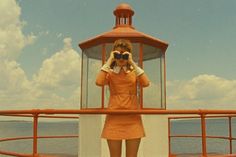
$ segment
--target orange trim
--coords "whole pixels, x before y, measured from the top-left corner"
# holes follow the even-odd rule
[[[44,118],[59,118],[68,119],[66,118],[71,119],[77,119],[80,117],[78,116],[39,116],[37,117]],[[33,117],[33,115],[29,115],[19,114],[3,114],[0,116],[4,116],[19,117]]]

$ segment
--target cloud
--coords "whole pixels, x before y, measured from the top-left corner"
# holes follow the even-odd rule
[[[71,42],[71,38],[64,38],[64,48],[56,53],[52,56],[44,61],[38,73],[33,76],[32,82],[34,85],[36,90],[40,93],[37,97],[37,100],[42,103],[51,104],[57,104],[76,103],[74,100],[78,98],[72,98],[75,92],[76,94],[80,84],[81,58],[77,52],[72,48]],[[69,98],[72,101],[68,101]],[[79,97],[79,95],[76,96]]]
[[[23,27],[26,23],[26,22],[20,20],[21,10],[21,9],[15,0],[2,0],[4,1],[0,1],[0,8],[1,12],[0,17],[0,45],[0,58],[15,59],[18,57],[22,49],[27,45],[31,44],[35,41],[36,37],[33,33],[32,33],[28,35],[24,35],[22,31]]]
[[[71,40],[70,38],[66,38],[65,40],[64,38],[64,46],[63,50],[57,52],[52,56],[44,61],[39,71],[35,76],[34,74],[34,80],[36,84],[42,88],[46,87],[48,89],[58,87],[58,85],[69,86],[73,85],[79,81],[80,77],[80,69],[81,59],[79,55],[71,46]]]
[[[72,47],[71,38],[64,38],[64,45],[63,49],[57,52],[52,56],[44,61],[38,72],[34,74],[32,80],[28,79],[24,71],[19,64],[15,61],[22,51],[23,48],[28,45],[34,43],[37,37],[32,33],[25,35],[22,31],[27,22],[20,19],[21,13],[21,9],[15,0],[7,0],[3,1],[0,1],[0,8],[1,12],[0,17],[0,86],[0,109],[15,109],[48,108],[78,108],[80,87],[80,69],[81,59],[78,53]],[[38,33],[38,37],[43,36],[48,36],[50,30]],[[47,53],[48,49],[44,48],[44,53]],[[63,35],[59,33],[57,37],[61,37]]]
[[[228,80],[224,78],[218,77],[214,75],[210,75],[204,74],[206,75],[201,75],[197,76],[190,80],[186,81],[168,81],[167,84],[167,100],[168,108],[189,109],[200,109],[198,108],[206,109],[236,109],[236,80]]]
[[[20,67],[18,63],[14,61],[9,61],[5,60],[0,62],[0,71],[1,75],[0,80],[0,93],[1,109],[5,109],[13,107],[8,105],[14,105],[16,106],[23,102],[24,103],[28,104],[32,101],[29,100],[32,98],[31,87],[31,83],[27,78],[24,72]]]
[[[24,71],[16,61],[10,60],[5,59],[0,61],[0,106],[2,110],[7,109],[21,109],[44,108],[79,108],[80,90],[80,80],[81,58],[79,54],[73,49],[71,44],[72,40],[69,38],[64,38],[64,45],[63,49],[57,52],[52,56],[44,61],[41,67],[37,73],[33,76],[32,81],[28,79]]]

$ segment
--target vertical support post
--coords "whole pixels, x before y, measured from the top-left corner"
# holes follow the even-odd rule
[[[228,117],[229,119],[228,123],[229,121],[229,138],[230,150],[230,154],[232,154],[232,117],[230,116]]]
[[[162,81],[165,81],[161,83],[163,84],[164,82],[164,94],[163,92],[164,96],[164,99],[162,96],[162,109],[164,104],[164,109],[166,109],[166,64],[165,57],[165,53],[164,53],[162,58],[160,59],[163,60],[164,60],[164,74],[163,72],[164,76],[164,80]]]
[[[169,157],[171,157],[171,120],[172,119],[168,118],[168,134],[169,148]]]
[[[83,89],[83,85],[82,87],[83,81],[83,64],[84,58],[84,54],[83,53],[84,53],[82,50],[82,55],[81,66],[81,80],[80,84],[81,82],[80,96],[80,109],[84,108],[83,107],[82,103],[83,104],[82,102],[83,96],[82,94],[84,92],[82,91]]]
[[[119,22],[119,19],[116,15],[116,22],[115,27],[117,27]]]
[[[132,26],[132,17],[133,16],[129,15],[129,25]]]
[[[206,139],[206,127],[205,114],[201,113],[201,125],[202,139],[202,157],[206,157],[207,156],[207,152]]]
[[[36,157],[37,155],[37,140],[38,136],[37,138],[38,134],[37,136],[38,130],[38,113],[34,113],[36,114],[33,114],[34,121],[33,122],[33,156]]]
[[[139,63],[138,63],[141,68],[143,68],[143,45],[144,44],[140,43],[139,52]],[[141,87],[139,83],[138,85],[140,88],[140,93],[139,98],[140,108],[143,109],[143,90],[142,85]]]
[[[102,47],[102,66],[105,62],[106,58],[106,51],[105,46],[107,45],[103,44]],[[102,105],[101,103],[101,108],[104,109],[104,101],[105,103],[104,99],[105,95],[104,97],[105,94],[104,93],[105,89],[104,91],[105,87],[103,85],[102,87],[102,93],[101,97],[102,95],[101,101]]]

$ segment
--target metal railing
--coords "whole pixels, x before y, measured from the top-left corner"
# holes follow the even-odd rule
[[[203,113],[205,114],[200,114],[200,116],[181,116],[171,117],[167,118],[169,119],[169,152],[170,156],[176,156],[178,155],[174,155],[171,150],[171,144],[170,146],[171,140],[171,139],[176,138],[201,138],[202,147],[202,151],[201,155],[205,157],[206,155],[207,157],[207,139],[224,139],[229,141],[229,152],[228,156],[232,156],[233,152],[233,140],[235,140],[236,142],[236,137],[232,137],[233,130],[232,129],[232,118],[235,117],[236,117],[236,115],[232,114],[231,116],[230,114],[224,115],[207,115],[207,113]],[[184,120],[189,119],[193,120],[196,119],[200,119],[201,134],[193,135],[188,135],[184,134],[178,135],[171,135],[171,120]],[[228,119],[228,136],[217,136],[207,135],[206,131],[207,125],[206,120],[208,119],[212,119],[215,118],[219,119],[226,118]],[[236,156],[235,154],[234,156]]]
[[[5,151],[0,150],[0,154],[12,156],[23,157],[39,157],[38,150],[38,139],[59,138],[78,138],[78,135],[67,135],[49,136],[38,136],[38,119],[41,118],[53,118],[72,119],[77,119],[80,117],[76,116],[47,116],[49,115],[40,116],[40,114],[43,114],[38,110],[29,110],[29,112],[25,113],[23,112],[25,111],[15,113],[10,111],[7,111],[7,115],[5,111],[0,111],[0,115],[4,116],[23,117],[32,117],[33,119],[33,136],[20,137],[8,138],[4,138],[0,139],[0,142],[11,141],[21,140],[25,140],[29,139],[33,140],[33,149],[32,154],[27,154],[19,153],[15,152]],[[32,113],[29,113],[30,112]],[[8,114],[9,113],[11,114]]]
[[[28,156],[39,157],[38,150],[38,138],[67,138],[78,137],[77,135],[69,136],[38,136],[38,119],[43,117],[50,118],[78,118],[78,116],[51,116],[54,114],[72,115],[85,114],[134,114],[157,115],[167,115],[171,116],[175,115],[185,115],[184,117],[170,117],[169,120],[174,119],[186,118],[186,116],[187,115],[197,115],[193,117],[191,116],[187,117],[188,118],[201,118],[201,135],[192,136],[184,135],[179,136],[175,135],[175,136],[170,135],[170,129],[169,132],[169,142],[173,138],[183,137],[186,138],[191,137],[202,138],[202,150],[201,157],[207,157],[207,149],[206,138],[222,138],[230,140],[230,154],[232,154],[232,140],[236,140],[236,138],[232,138],[232,128],[231,117],[234,117],[236,114],[236,110],[165,110],[151,109],[129,110],[116,110],[98,109],[68,110],[46,109],[40,110],[42,109],[34,109],[32,110],[0,110],[0,116],[10,116],[29,117],[33,117],[33,137],[26,137],[8,138],[0,139],[0,143],[1,142],[12,140],[29,139],[33,139],[33,150],[32,154],[22,154],[13,152],[9,152],[0,150],[0,154],[11,155],[9,156],[30,157]],[[225,116],[229,117],[229,137],[210,136],[206,136],[206,118],[211,118],[214,116],[221,117],[225,117]],[[172,151],[169,148],[169,157],[176,156],[170,152]],[[169,129],[170,127],[170,123],[169,121]]]

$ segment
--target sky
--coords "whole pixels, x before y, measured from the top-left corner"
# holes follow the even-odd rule
[[[170,43],[166,53],[167,103],[167,109],[236,109],[236,63],[235,61],[236,55],[235,51],[236,47],[236,0],[230,0],[128,0],[101,0],[97,1],[85,0],[0,0],[0,106],[0,110],[17,109],[29,109],[36,108],[79,109],[80,95],[81,50],[78,46],[79,43],[104,32],[111,30],[114,25],[114,18],[113,11],[117,5],[124,2],[130,4],[135,12],[133,19],[133,26],[137,30]]]

